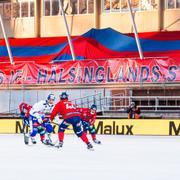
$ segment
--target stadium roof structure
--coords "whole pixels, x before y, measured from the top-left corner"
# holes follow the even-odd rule
[[[78,59],[87,59],[120,58],[139,58],[139,56],[135,38],[121,33],[114,30],[110,28],[104,29],[96,30],[98,29],[92,29],[86,33],[79,37],[73,40],[73,44],[77,60]],[[163,36],[164,32],[156,34],[155,38],[152,37],[154,33],[150,37],[150,33],[145,34],[145,33],[141,35],[140,41],[143,52],[145,57],[169,57],[177,59],[180,59],[180,32],[173,32],[165,33],[166,36]],[[72,58],[70,52],[68,44],[66,44],[58,55],[53,60],[58,61],[67,60]],[[161,40],[156,40],[156,38],[161,38]],[[177,36],[177,39],[173,38]],[[168,38],[168,40],[165,39]]]
[[[114,30],[110,28],[104,29],[92,29],[80,36],[74,37],[72,38],[72,42],[74,47],[74,51],[76,55],[76,60],[91,59],[99,59],[122,58],[139,58],[138,51],[135,39],[132,34],[128,35],[123,34]],[[17,39],[9,38],[9,42],[11,49],[13,58],[15,62],[22,61],[34,61],[38,63],[47,63],[67,61],[72,59],[70,48],[68,42],[67,37],[54,37],[52,38],[35,38]],[[159,32],[157,33],[145,33],[139,34],[141,46],[145,57],[169,57],[175,59],[180,59],[180,32]],[[6,45],[4,40],[0,40],[0,62],[9,62],[9,59],[7,50]]]
[[[72,38],[70,34],[68,25],[64,11],[62,2],[63,1],[59,0],[60,7],[62,14],[67,35],[67,37],[41,38],[19,39],[8,39],[5,31],[2,19],[0,14],[0,24],[3,31],[4,40],[0,40],[0,62],[7,62],[9,59],[11,64],[12,64],[18,61],[34,61],[38,63],[54,63],[71,60],[98,59],[121,58],[131,58],[144,59],[144,57],[164,57],[169,58],[180,59],[180,32],[173,32],[176,38],[171,39],[167,33],[165,37],[161,36],[161,40],[151,39],[151,35],[149,39],[139,38],[134,18],[130,0],[127,0],[128,7],[133,29],[134,33],[134,37],[122,34],[110,28],[102,29],[92,29],[80,36]]]

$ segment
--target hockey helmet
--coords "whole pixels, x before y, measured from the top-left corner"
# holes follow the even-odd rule
[[[48,102],[49,100],[53,100],[54,102],[55,98],[54,94],[49,94],[47,98]]]
[[[64,99],[68,99],[68,94],[66,92],[62,92],[61,96],[60,94],[60,99],[63,100]]]
[[[131,102],[131,107],[134,107],[135,106],[135,102]]]
[[[94,104],[90,106],[92,107],[89,109],[97,110],[97,106]]]

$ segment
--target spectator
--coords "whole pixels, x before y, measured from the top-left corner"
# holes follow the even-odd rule
[[[135,102],[131,102],[131,103],[127,110],[128,115],[128,119],[139,119],[139,116],[141,112],[140,111],[139,107],[136,106]]]

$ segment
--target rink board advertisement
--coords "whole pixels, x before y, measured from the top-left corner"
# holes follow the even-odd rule
[[[118,119],[98,119],[95,124],[97,134],[116,135],[171,135],[180,135],[180,120],[159,120],[157,119],[149,120],[142,119],[144,120],[136,120]],[[12,120],[6,119],[1,119],[0,122],[0,132],[1,134],[6,133],[22,133],[22,121],[18,119],[10,119]],[[66,129],[66,134],[73,134],[73,131],[71,125],[67,131]],[[57,133],[58,129],[58,126],[54,125],[53,124],[54,133]],[[28,130],[26,127],[25,131],[28,132]]]
[[[0,67],[0,87],[6,84],[19,85],[17,84],[38,85],[43,85],[52,84],[56,85],[65,84],[92,84],[123,83],[127,82],[136,83],[151,83],[174,82],[180,82],[180,62],[173,59],[167,58],[151,58],[143,61],[139,59],[120,59],[98,60],[71,61],[55,64],[39,64],[32,62],[27,62],[17,63],[13,66],[7,63],[1,64]]]

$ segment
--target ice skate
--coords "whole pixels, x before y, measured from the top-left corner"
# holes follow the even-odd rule
[[[101,141],[100,141],[96,139],[92,141],[96,144],[101,144]]]
[[[54,146],[54,145],[51,140],[47,139],[43,140],[41,142],[46,145]]]
[[[54,145],[56,148],[62,148],[63,147],[63,143],[64,142],[60,141],[58,143]]]
[[[88,143],[87,145],[87,149],[92,150],[90,151],[94,151],[93,147],[91,143]]]
[[[24,142],[27,146],[29,143],[29,135],[28,134],[24,134]]]
[[[36,144],[37,143],[35,139],[35,137],[31,137],[31,140],[32,144]]]

